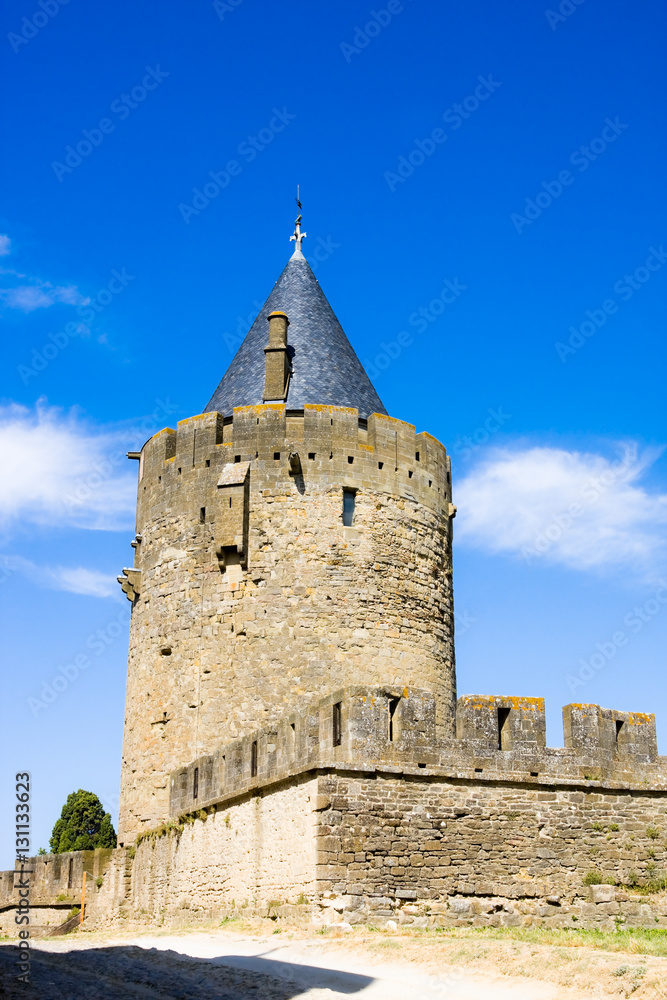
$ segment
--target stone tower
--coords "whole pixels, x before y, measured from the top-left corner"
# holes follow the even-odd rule
[[[294,236],[295,250],[204,411],[154,435],[140,452],[134,567],[118,578],[132,605],[121,784],[119,845],[129,845],[140,830],[153,827],[169,816],[169,772],[345,685],[367,685],[400,696],[407,684],[434,692],[437,732],[442,738],[455,735],[454,623],[451,566],[451,473],[445,448],[430,435],[388,415],[302,253],[299,218]]]

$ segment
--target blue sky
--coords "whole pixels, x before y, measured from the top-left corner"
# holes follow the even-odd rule
[[[456,518],[455,587],[459,692],[546,696],[549,745],[562,745],[560,707],[572,699],[657,714],[661,751],[667,751],[667,698],[665,694],[665,522],[665,206],[664,9],[655,2],[517,0],[511,7],[482,0],[459,5],[426,0],[277,4],[264,0],[188,3],[22,1],[2,8],[4,144],[0,252],[0,309],[5,357],[0,418],[0,543],[4,669],[0,800],[10,816],[14,771],[33,772],[34,848],[44,845],[68,792],[81,786],[98,793],[115,815],[119,780],[129,607],[114,578],[130,562],[136,466],[122,457],[161,427],[202,410],[290,253],[297,182],[304,206],[305,252],[389,412],[438,437],[452,454]],[[34,705],[58,674],[68,680],[48,707]],[[11,830],[7,822],[0,833],[0,865],[12,864]]]

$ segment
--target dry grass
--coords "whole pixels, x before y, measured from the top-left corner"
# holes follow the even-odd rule
[[[592,930],[528,928],[464,928],[438,930],[400,929],[394,932],[364,928],[345,933],[329,929],[323,937],[337,949],[353,951],[384,960],[414,963],[425,971],[460,970],[468,974],[532,980],[558,985],[570,995],[597,997],[635,997],[639,1000],[667,1000],[667,931],[638,929],[607,933]]]

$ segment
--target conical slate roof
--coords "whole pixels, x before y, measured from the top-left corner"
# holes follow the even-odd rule
[[[387,413],[360,361],[345,334],[307,261],[298,251],[288,262],[205,409],[231,415],[234,407],[262,404],[265,383],[265,348],[268,343],[268,315],[275,310],[283,311],[289,318],[288,343],[293,369],[285,406],[292,410],[303,409],[304,404],[315,404],[354,407],[364,419],[374,412]]]

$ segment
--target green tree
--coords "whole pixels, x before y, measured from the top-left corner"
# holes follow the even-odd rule
[[[63,807],[60,818],[55,823],[50,840],[51,853],[59,853],[78,850],[88,850],[100,847],[116,847],[116,834],[112,826],[110,813],[105,813],[99,798],[93,793],[81,789],[68,795],[67,801]]]

